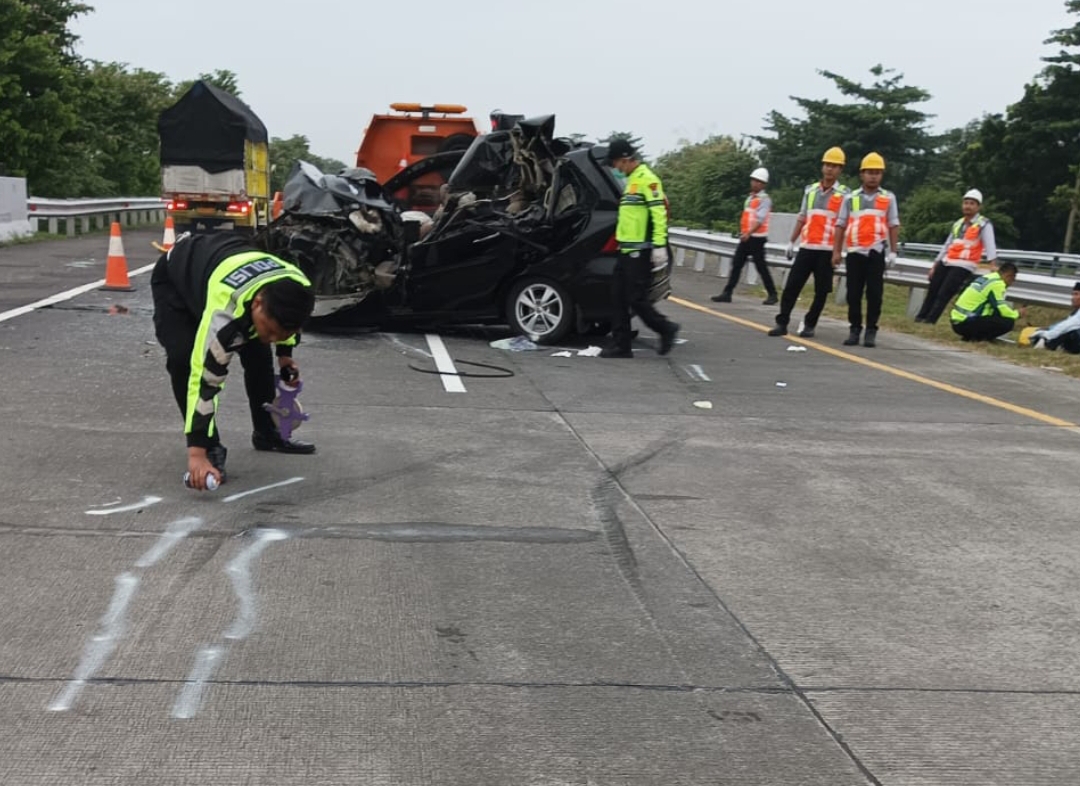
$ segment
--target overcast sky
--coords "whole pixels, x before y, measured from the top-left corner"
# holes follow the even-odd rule
[[[861,81],[871,81],[868,69],[879,62],[934,96],[925,106],[936,130],[959,126],[987,112],[999,112],[1022,96],[1023,87],[1043,66],[1039,58],[1053,51],[1042,43],[1052,30],[1072,25],[1063,0],[898,0],[889,4],[710,0],[663,0],[659,2],[564,0],[486,2],[329,0],[197,1],[166,4],[144,0],[85,0],[96,9],[72,23],[81,56],[164,73],[174,83],[222,68],[237,73],[242,97],[263,120],[271,136],[307,135],[313,154],[352,163],[367,120],[396,101],[464,103],[485,131],[488,112],[495,108],[529,115],[555,113],[558,133],[600,138],[615,130],[641,135],[649,157],[717,133],[736,135],[760,133],[764,116],[773,108],[794,115],[797,108],[789,97],[838,98],[817,69],[831,70]]]

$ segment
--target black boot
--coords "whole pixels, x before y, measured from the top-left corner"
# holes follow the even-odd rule
[[[855,346],[859,344],[861,332],[861,329],[852,328],[850,330],[848,338],[844,340],[843,345],[848,346]]]
[[[767,306],[777,304],[779,301],[776,293],[767,294],[767,298],[761,304]]]
[[[285,440],[277,432],[267,433],[252,431],[252,443],[254,448],[259,451],[273,451],[294,454],[312,454],[316,452],[316,445],[296,440]]]
[[[732,302],[732,297],[730,293],[725,291],[717,295],[712,296],[710,299],[714,302],[724,302],[728,303]]]
[[[675,339],[680,329],[680,324],[671,322],[668,329],[660,335],[658,354],[662,356],[668,354],[671,350],[674,344]]]
[[[866,328],[863,345],[871,348],[876,346],[876,339],[877,329]]]

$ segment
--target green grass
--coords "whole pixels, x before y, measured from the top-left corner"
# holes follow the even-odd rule
[[[891,332],[912,335],[959,350],[979,353],[1024,366],[1050,369],[1080,379],[1080,356],[1067,354],[1061,351],[1051,352],[1036,350],[1002,342],[962,342],[952,329],[948,317],[949,307],[935,325],[916,323],[907,315],[908,287],[886,284],[884,293],[882,313],[879,326],[883,333]],[[1027,318],[1018,318],[1016,329],[1002,338],[1015,342],[1021,329],[1029,325],[1046,327],[1068,316],[1071,311],[1065,308],[1030,305],[1027,310]],[[847,306],[835,304],[834,294],[830,295],[823,315],[847,322]],[[811,281],[800,297],[799,306],[805,309],[812,298],[813,287]],[[756,286],[756,291],[763,297],[764,289]],[[792,318],[797,325],[797,313]]]

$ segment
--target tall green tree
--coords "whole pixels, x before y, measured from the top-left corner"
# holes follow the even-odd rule
[[[681,148],[658,157],[655,169],[663,181],[665,192],[670,202],[673,219],[677,222],[731,231],[737,226],[749,185],[749,175],[758,164],[756,157],[746,144],[727,136],[715,136],[696,144],[684,143]]]
[[[1070,216],[1075,224],[1080,197],[1080,182],[1077,168],[1080,163],[1080,73],[1080,25],[1080,20],[1071,27],[1055,31],[1045,42],[1060,46],[1058,53],[1042,59],[1049,64],[1025,87],[1023,96],[1003,113],[983,117],[976,136],[961,157],[961,169],[966,182],[981,189],[988,198],[996,197],[1014,219],[1020,246],[1035,250],[1078,250],[1078,237],[1069,232]],[[1065,5],[1070,13],[1080,14],[1080,0],[1068,0]]]
[[[237,98],[241,98],[238,75],[230,70],[224,69],[216,69],[212,72],[199,74],[196,78],[179,82],[174,89],[174,98],[178,99],[189,90],[196,81],[203,81],[226,92],[231,94]]]
[[[161,192],[158,150],[157,117],[172,102],[173,86],[163,74],[137,69],[130,72],[124,64],[91,61],[82,74],[77,106],[79,119],[76,129],[65,137],[65,147],[69,152],[65,167],[67,189],[74,195],[90,196],[153,195]]]
[[[808,182],[818,175],[822,155],[829,147],[840,146],[847,156],[846,180],[853,183],[862,157],[872,151],[880,153],[887,162],[886,185],[901,194],[908,192],[925,179],[935,148],[935,140],[926,127],[931,116],[918,108],[932,96],[922,88],[903,84],[903,75],[878,64],[869,70],[875,81],[868,85],[829,71],[818,71],[849,101],[838,103],[828,100],[791,96],[805,116],[793,119],[775,110],[766,117],[765,130],[770,134],[751,137],[762,145],[762,158],[774,180],[774,187],[794,186]]]
[[[78,118],[74,102],[77,91],[79,60],[72,49],[77,38],[67,29],[71,20],[91,10],[89,6],[70,0],[0,0],[0,165],[12,175],[26,177],[31,192],[36,195],[59,194],[63,188],[63,173],[59,164],[65,159],[62,138],[76,127]]]
[[[336,173],[348,165],[334,158],[324,158],[311,153],[309,141],[305,135],[296,134],[287,139],[272,137],[270,141],[269,153],[271,169],[271,191],[282,191],[294,165],[298,160],[303,160],[315,166],[325,173]]]

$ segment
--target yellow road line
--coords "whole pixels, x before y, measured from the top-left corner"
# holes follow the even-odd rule
[[[803,338],[790,334],[783,337],[788,340],[855,363],[962,397],[995,407],[1051,425],[1064,428],[1078,428],[1075,423],[946,383],[941,382],[898,368],[874,361]],[[680,298],[671,296],[667,300],[678,305],[756,330],[767,333],[769,328],[752,321],[714,310]]]

